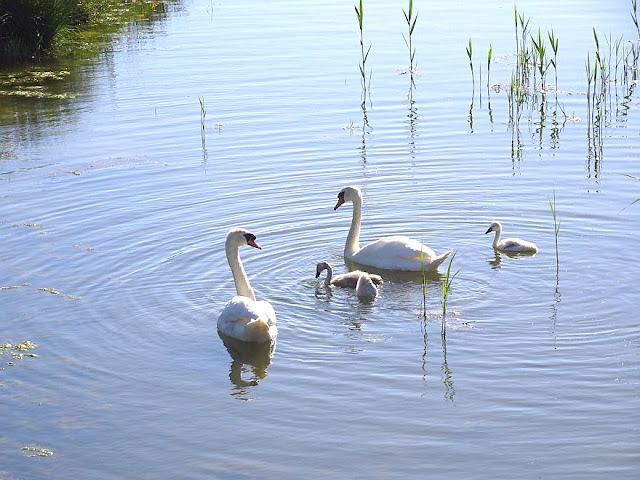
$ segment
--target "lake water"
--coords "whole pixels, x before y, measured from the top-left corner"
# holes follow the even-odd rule
[[[365,1],[364,42],[372,47],[365,66],[371,92],[363,107],[357,22],[352,2],[228,1],[188,0],[172,6],[165,18],[127,28],[97,59],[33,67],[26,77],[47,76],[29,86],[21,72],[3,72],[0,100],[0,281],[0,290],[0,343],[34,342],[36,357],[17,357],[13,348],[1,348],[0,393],[0,479],[244,478],[596,478],[633,478],[640,469],[640,346],[638,265],[640,209],[639,175],[640,101],[632,71],[629,83],[611,83],[599,126],[588,119],[585,61],[595,53],[594,27],[603,50],[622,36],[625,49],[638,39],[629,1],[522,1],[517,4],[535,34],[552,30],[559,40],[557,104],[551,68],[546,95],[531,92],[517,126],[510,122],[508,89],[515,66],[514,10],[512,1],[414,2],[419,15],[414,33],[417,70],[411,87],[402,2]],[[390,234],[407,234],[428,244],[438,253],[454,248],[453,281],[447,303],[446,336],[441,336],[441,276],[429,278],[424,316],[420,275],[388,275],[375,303],[360,303],[352,291],[326,291],[314,278],[316,261],[328,260],[339,274],[348,270],[342,255],[351,216],[351,204],[333,210],[339,190],[357,184],[364,192],[363,243]],[[225,232],[236,225],[252,230],[263,249],[240,251],[256,296],[271,301],[278,315],[279,336],[273,353],[223,343],[216,330],[217,316],[235,291],[224,253]],[[486,231],[492,220],[501,220],[505,235],[533,240],[541,250],[535,256],[514,258],[494,253]],[[555,193],[558,221],[559,272],[556,276],[554,224],[548,203]],[[465,49],[471,37],[475,66],[475,92]],[[488,45],[493,47],[489,93],[485,87]],[[41,458],[23,447],[48,449],[54,455]]]

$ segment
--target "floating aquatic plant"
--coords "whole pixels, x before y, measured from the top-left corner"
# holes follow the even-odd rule
[[[21,448],[21,452],[22,450],[26,457],[49,457],[54,455],[54,452],[51,450],[43,447],[33,446],[26,446]]]

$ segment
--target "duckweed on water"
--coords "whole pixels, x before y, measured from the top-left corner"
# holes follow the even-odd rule
[[[33,222],[25,222],[27,223],[17,224],[13,225],[15,226],[19,226],[33,228],[42,228],[42,224],[40,224]]]
[[[55,71],[55,70],[32,68],[20,73],[10,73],[0,76],[0,95],[5,96],[14,96],[36,98],[51,98],[60,99],[71,98],[74,96],[68,93],[53,92],[50,87],[64,80],[70,75],[70,71],[65,69]]]
[[[69,300],[79,300],[82,298],[69,294],[61,294],[59,291],[52,287],[46,288],[48,287],[41,287],[37,290],[50,293],[54,295],[64,295],[65,298]]]
[[[12,346],[14,350],[22,351],[26,351],[31,350],[36,348],[37,346],[36,344],[28,340],[26,340],[18,344]]]
[[[94,251],[95,249],[96,248],[92,247],[79,243],[77,243],[72,245],[74,248],[78,248],[87,251]]]
[[[26,457],[49,457],[54,455],[54,452],[51,450],[46,448],[35,446],[26,446],[21,448],[21,452],[22,451]]]
[[[8,343],[4,343],[0,344],[0,355],[10,355],[13,360],[20,360],[24,357],[38,358],[39,356],[37,354],[29,352],[37,347],[35,343],[28,340],[16,344]],[[15,366],[18,364],[13,361],[9,361],[5,364],[8,366]]]
[[[42,287],[37,289],[40,291],[45,291],[55,295],[59,295],[61,293],[52,287],[48,288],[44,287]]]

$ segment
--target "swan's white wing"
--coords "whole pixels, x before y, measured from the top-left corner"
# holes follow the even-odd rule
[[[497,248],[508,251],[521,252],[536,252],[538,249],[536,245],[531,242],[527,241],[517,238],[507,238],[500,241]]]
[[[333,277],[330,284],[340,287],[349,288],[356,288],[358,280],[363,273],[368,274],[371,280],[374,284],[379,285],[383,283],[383,280],[381,276],[374,274],[369,274],[365,272],[359,270],[355,270],[344,274],[340,274]]]
[[[343,274],[340,274],[333,277],[330,284],[340,287],[349,288],[355,288],[360,275],[360,271],[354,271]]]
[[[355,261],[364,265],[370,265],[381,269],[415,271],[420,271],[422,267],[421,256],[421,252],[426,267],[436,256],[435,252],[429,247],[415,240],[405,236],[392,236],[382,238],[366,245],[359,250],[352,258]]]
[[[275,312],[272,306],[266,301],[254,301],[246,297],[240,296],[234,296],[225,306],[218,319],[217,327],[223,333],[231,337],[244,341],[260,342],[269,341],[273,339],[277,333]]]
[[[262,300],[256,302],[256,306],[262,313],[262,315],[266,317],[265,319],[269,326],[276,326],[276,314],[274,309],[272,305],[267,301]]]

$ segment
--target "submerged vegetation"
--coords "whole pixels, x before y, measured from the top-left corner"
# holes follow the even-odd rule
[[[95,32],[91,32],[88,27],[96,24],[110,31],[115,31],[122,26],[126,17],[138,19],[147,18],[154,14],[163,13],[167,3],[177,0],[82,0],[0,0],[0,66],[19,62],[37,60],[44,57],[66,55],[78,50],[88,49]]]

